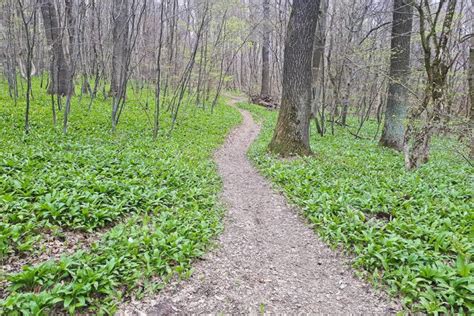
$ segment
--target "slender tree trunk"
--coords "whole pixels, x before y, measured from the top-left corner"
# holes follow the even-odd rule
[[[469,129],[471,134],[470,145],[470,158],[474,160],[474,36],[471,36],[470,44],[469,71],[469,85],[470,107],[470,112]],[[473,30],[474,28],[474,22],[473,24]]]
[[[6,34],[2,39],[1,47],[4,70],[8,84],[10,97],[14,99],[16,106],[16,101],[18,97],[18,92],[17,85],[15,56],[16,56],[15,50],[16,45],[14,39],[14,24],[12,20],[13,10],[11,3],[5,1],[0,8],[4,12],[0,13],[2,17],[2,23],[1,27],[5,30]]]
[[[157,67],[157,73],[155,95],[155,102],[154,123],[153,134],[153,138],[155,141],[158,135],[159,125],[160,106],[161,74],[161,62],[162,42],[164,22],[164,4],[162,1],[160,9],[160,31],[159,36],[157,60],[156,59]]]
[[[32,72],[33,64],[32,62],[35,44],[37,19],[36,10],[34,9],[30,16],[27,17],[26,13],[26,9],[24,3],[20,0],[18,1],[23,27],[25,32],[27,49],[26,72],[27,85],[26,96],[25,121],[25,133],[28,134],[30,130],[30,122],[29,118],[30,110],[30,100],[32,93]],[[31,22],[32,24],[32,30],[30,30]]]
[[[346,92],[344,96],[343,97],[342,101],[341,118],[340,123],[342,127],[346,127],[347,125],[347,116],[349,111],[350,95],[351,88],[352,72],[351,67],[350,69],[349,67],[347,77],[348,75],[348,81],[346,85]]]
[[[283,87],[281,105],[277,123],[274,132],[273,137],[269,145],[269,150],[274,153],[284,156],[299,155],[306,155],[311,154],[309,139],[309,126],[311,107],[312,56],[314,40],[320,2],[319,0],[294,0],[290,17],[285,45],[283,75]]]
[[[51,104],[53,120],[53,126],[56,127],[57,119],[56,112],[56,108],[55,104],[54,95],[51,95]]]
[[[114,0],[113,3],[112,15],[113,31],[113,41],[112,64],[110,95],[116,97],[119,92],[122,79],[125,71],[126,63],[126,57],[128,50],[129,42],[128,44],[129,36],[129,5],[128,0]]]
[[[76,71],[77,62],[80,58],[79,41],[79,33],[82,28],[85,15],[86,5],[84,0],[80,1],[77,17],[73,16],[73,4],[71,0],[65,0],[66,16],[66,24],[69,37],[69,70],[68,87],[63,122],[63,132],[67,134],[68,121],[71,108],[71,100],[74,93],[74,78]]]
[[[318,133],[322,136],[324,133],[322,126],[323,123],[319,124],[318,115],[319,110],[318,108],[318,104],[321,94],[322,84],[319,85],[320,88],[318,90],[318,82],[320,82],[319,78],[324,76],[324,74],[320,75],[322,69],[321,64],[324,63],[323,55],[324,57],[326,21],[327,0],[322,0],[320,6],[318,22],[315,35],[312,59],[312,100],[311,107],[312,117],[314,118],[316,126]]]
[[[456,8],[457,0],[439,1],[437,9],[433,17],[429,2],[425,1],[415,5],[419,16],[419,29],[421,44],[424,56],[424,64],[427,77],[425,88],[423,101],[411,108],[407,118],[407,127],[405,132],[403,149],[405,158],[405,165],[408,170],[412,170],[417,168],[428,161],[429,157],[431,139],[435,130],[439,129],[440,121],[440,115],[446,92],[446,85],[448,74],[453,62],[447,59],[445,53],[448,46],[448,41],[452,33],[452,29]],[[441,9],[446,5],[445,12]],[[444,13],[444,19],[439,18]],[[433,35],[437,40],[432,40]]]
[[[269,26],[270,20],[270,0],[263,0],[263,25],[262,48],[262,67],[261,90],[260,94],[261,98],[265,98],[270,96],[270,30]]]
[[[380,145],[402,151],[405,131],[404,127],[407,114],[407,92],[404,86],[409,78],[410,50],[410,45],[412,25],[413,8],[409,0],[394,0],[391,45],[390,74],[390,78],[385,119],[382,135],[380,141]]]
[[[47,41],[50,51],[51,60],[50,61],[50,82],[48,90],[48,93],[58,95],[58,97],[67,95],[69,82],[69,71],[62,44],[62,37],[59,25],[58,15],[56,9],[52,0],[40,0],[42,17]]]
[[[207,15],[209,12],[209,7],[207,2],[202,16],[196,35],[196,38],[193,49],[192,48],[191,56],[188,62],[178,85],[176,93],[178,100],[176,104],[172,110],[172,121],[170,130],[170,134],[172,132],[176,123],[178,112],[183,99],[186,88],[189,84],[191,76],[195,62],[197,51],[199,47],[204,27],[205,27]]]

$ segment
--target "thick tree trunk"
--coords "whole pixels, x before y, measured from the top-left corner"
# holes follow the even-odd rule
[[[65,57],[62,42],[61,32],[59,26],[58,15],[56,9],[52,0],[40,0],[41,6],[41,10],[46,37],[50,52],[51,59],[50,64],[50,83],[48,89],[48,93],[63,96],[67,95],[68,91],[69,78],[70,78],[68,66]]]
[[[283,75],[283,86],[281,106],[276,127],[275,126],[274,134],[269,146],[269,150],[274,153],[284,156],[299,155],[306,155],[311,154],[309,139],[309,125],[311,109],[312,54],[313,50],[313,44],[317,22],[320,0],[295,0],[293,6],[288,25],[288,29],[285,44]]]
[[[129,35],[129,25],[128,21],[129,17],[129,5],[128,0],[113,0],[113,13],[112,17],[113,29],[113,41],[112,64],[111,80],[110,95],[115,96],[119,93],[120,87],[125,75],[126,63],[126,58],[129,45],[128,41]]]
[[[390,74],[390,78],[388,95],[384,126],[380,141],[380,145],[402,151],[405,130],[404,129],[405,120],[407,115],[407,93],[406,88],[402,85],[407,83],[409,75],[410,49],[413,9],[409,0],[394,0],[391,45]]]
[[[263,39],[262,48],[262,75],[261,90],[260,94],[261,98],[266,98],[270,96],[270,30],[269,26],[270,14],[270,5],[269,0],[263,0],[263,36],[262,41]]]

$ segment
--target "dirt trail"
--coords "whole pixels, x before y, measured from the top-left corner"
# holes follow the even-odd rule
[[[287,204],[282,196],[273,190],[268,182],[255,170],[246,157],[246,151],[259,133],[259,127],[247,111],[241,110],[244,122],[230,134],[225,144],[216,152],[215,159],[224,184],[222,198],[228,209],[225,221],[225,229],[218,241],[219,247],[207,254],[201,261],[195,263],[193,276],[189,280],[170,284],[154,297],[127,306],[122,312],[128,314],[132,312],[163,315],[179,313],[197,314],[238,313],[278,313],[381,314],[394,313],[396,306],[382,295],[377,293],[367,284],[355,277],[343,256],[329,249]],[[233,104],[240,100],[233,98]]]

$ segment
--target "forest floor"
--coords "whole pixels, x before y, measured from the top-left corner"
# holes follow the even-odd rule
[[[183,281],[175,280],[156,295],[140,301],[133,301],[122,308],[119,314],[142,313],[160,314],[185,313],[277,313],[378,314],[393,313],[400,308],[385,295],[376,291],[367,283],[356,277],[350,267],[348,258],[336,251],[330,249],[314,232],[298,213],[288,205],[282,195],[273,190],[269,182],[257,172],[246,157],[246,152],[261,130],[248,111],[240,110],[244,122],[230,134],[225,144],[214,155],[223,183],[222,199],[227,207],[224,231],[217,240],[218,247],[194,264],[194,272],[188,280]],[[232,98],[231,106],[243,100]]]

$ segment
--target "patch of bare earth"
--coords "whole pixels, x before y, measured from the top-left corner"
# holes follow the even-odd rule
[[[79,250],[85,250],[89,248],[92,243],[100,239],[103,233],[102,231],[91,233],[67,231],[58,236],[47,233],[43,234],[41,240],[34,247],[33,252],[13,254],[4,259],[0,268],[0,299],[4,298],[7,294],[6,289],[8,287],[8,283],[3,276],[20,272],[24,266],[33,266],[49,260],[59,260],[61,256],[70,255]]]
[[[93,243],[98,242],[102,237],[105,234],[116,225],[127,221],[130,217],[126,216],[115,223],[91,232],[64,230],[54,233],[50,231],[41,232],[41,238],[37,243],[33,245],[33,250],[29,252],[22,252],[11,254],[0,262],[0,299],[4,299],[7,295],[7,290],[9,283],[6,276],[21,272],[23,267],[28,266],[35,266],[50,260],[59,261],[62,256],[72,255],[76,252],[81,250],[85,251],[89,250]]]
[[[246,157],[246,151],[259,133],[259,129],[248,112],[242,110],[243,123],[230,134],[226,143],[214,156],[224,183],[222,198],[228,207],[225,223],[225,229],[218,241],[219,247],[194,264],[194,273],[189,280],[171,283],[155,296],[123,305],[119,313],[124,315],[145,313],[154,315],[216,313],[292,313],[357,314],[381,314],[394,313],[399,307],[384,295],[377,292],[366,283],[355,276],[349,266],[348,258],[328,248],[294,211],[289,207],[282,196],[273,190],[268,182],[255,170]]]
[[[21,252],[12,254],[0,261],[0,275],[11,274],[20,272],[24,266],[34,266],[50,260],[58,261],[62,256],[71,255],[78,251],[82,250],[87,251],[91,247],[93,243],[97,242],[110,230],[118,224],[125,223],[130,219],[130,216],[124,216],[124,217],[104,227],[97,229],[92,232],[88,232],[76,230],[64,230],[54,233],[50,231],[41,232],[40,240],[33,246],[33,250],[29,252]],[[0,294],[2,289],[2,281],[0,278]]]
[[[28,265],[34,265],[49,260],[56,260],[65,255],[69,255],[81,249],[88,248],[92,243],[100,238],[100,234],[93,234],[81,232],[75,232],[69,231],[61,233],[61,236],[55,236],[51,234],[44,234],[32,253],[21,253],[14,255],[10,255],[3,263],[2,269],[4,273],[13,273],[21,271],[22,267]]]

